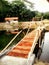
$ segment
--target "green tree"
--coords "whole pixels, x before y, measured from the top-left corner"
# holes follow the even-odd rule
[[[12,4],[12,9],[11,7],[10,11],[8,15],[12,16],[16,16],[19,17],[19,21],[28,21],[32,20],[33,16],[35,16],[35,13],[31,11],[28,9],[27,8],[24,3],[23,1],[19,0],[15,1],[13,1]]]
[[[0,6],[1,4],[0,11],[0,19],[1,17],[0,21],[4,20],[5,17],[18,17],[19,19],[19,21],[28,21],[32,20],[33,17],[35,17],[35,12],[31,11],[28,9],[27,8],[24,3],[24,1],[18,0],[13,1],[12,3],[8,3],[8,2],[4,0],[0,0]]]
[[[47,13],[43,13],[45,14],[43,15],[44,19],[49,19],[49,12],[45,12]]]
[[[11,6],[10,5],[7,1],[3,0],[0,0],[0,20],[1,22],[5,20],[4,19],[6,16]]]

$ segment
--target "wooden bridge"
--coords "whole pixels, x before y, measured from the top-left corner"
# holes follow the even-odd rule
[[[37,42],[40,36],[41,36],[41,33],[43,31],[43,28],[39,27],[38,28],[32,31],[25,35],[24,38],[16,44],[10,51],[6,53],[6,56],[3,57],[1,60],[1,63],[3,63],[3,64],[5,63],[5,65],[12,65],[13,64],[14,65],[15,64],[15,62],[18,63],[17,65],[24,65],[25,63],[26,65],[32,65],[33,62],[35,61],[33,60],[35,57],[33,51],[34,51],[36,44],[39,44],[39,43],[37,43]],[[15,61],[14,60],[11,60],[11,61],[14,61],[13,63],[12,62],[9,62],[9,61],[11,58],[15,58]],[[5,47],[5,49],[3,49],[3,51],[1,51],[1,53],[4,53],[5,50],[9,46]],[[9,62],[9,64],[6,64],[7,62]],[[14,40],[16,37],[13,39]],[[12,41],[10,43],[11,44]],[[25,59],[25,61],[23,61]],[[29,63],[31,61],[31,63]],[[25,62],[27,62],[27,64]],[[30,58],[33,58],[33,59]],[[21,61],[20,61],[21,58]],[[20,61],[20,64],[19,61]],[[8,57],[6,58],[6,57]],[[4,60],[4,59],[6,59]],[[34,57],[34,58],[33,58]],[[8,58],[9,58],[9,59]],[[23,62],[22,61],[23,61]],[[22,63],[21,62],[22,62]],[[22,64],[23,63],[23,64]]]
[[[42,30],[37,29],[35,30],[34,30],[26,35],[22,40],[15,45],[15,47],[7,54],[10,56],[20,57],[27,58],[31,56],[34,50],[35,45],[36,46],[38,38],[39,38],[42,31]]]
[[[15,23],[9,24],[11,23],[0,23],[0,30],[6,30],[13,31],[19,29],[26,29],[30,28],[31,29],[35,29],[39,26],[42,26],[46,24],[49,24],[49,20],[44,20],[40,21],[30,21],[24,22],[20,22],[13,24]],[[49,27],[45,28],[48,30],[49,30]]]
[[[32,65],[32,63],[33,63],[35,58],[35,54],[33,53],[35,48],[37,44],[40,45],[40,41],[38,44],[38,40],[40,40],[41,34],[43,30],[47,25],[48,27],[48,24],[43,25],[45,26],[41,26],[41,25],[32,31],[26,34],[22,40],[20,40],[15,46],[14,45],[10,51],[6,52],[6,56],[4,56],[1,60],[1,64],[0,65],[2,64],[2,65],[6,64],[4,65]],[[3,52],[4,54],[4,50],[5,52],[7,48],[11,43],[12,45],[12,42],[17,36],[18,35],[23,31],[20,31],[10,42],[1,52],[1,56]],[[36,22],[35,24],[37,25]],[[9,62],[9,60],[10,60],[10,61]]]

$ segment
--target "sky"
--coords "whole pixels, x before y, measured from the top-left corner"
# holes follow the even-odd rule
[[[35,3],[34,6],[34,10],[38,10],[40,12],[47,12],[48,11],[49,13],[49,2],[48,4],[47,0],[28,0],[28,1]]]
[[[33,3],[34,3],[34,10],[36,10],[40,12],[49,12],[49,2],[46,1],[48,0],[27,0],[29,1]],[[7,0],[11,2],[13,0]]]

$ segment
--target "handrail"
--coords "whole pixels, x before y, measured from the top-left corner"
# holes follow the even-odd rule
[[[7,44],[9,45],[6,45],[6,46],[0,53],[2,56],[2,52],[4,54],[3,52],[8,48],[11,43],[12,45],[12,43],[17,36],[22,32],[22,30],[17,34],[16,34],[12,40]],[[27,35],[30,29],[31,25],[28,27],[28,29],[26,35]],[[8,50],[7,49],[7,51],[8,51]]]
[[[22,32],[22,29],[19,33],[14,36],[14,38],[12,38],[12,39],[8,44],[7,46],[6,44],[6,46],[0,53],[2,53],[8,48],[11,43],[12,45],[12,43],[17,36]]]
[[[38,33],[37,31],[35,38],[35,41],[34,39],[33,44],[30,51],[28,55],[28,59],[29,59],[33,52],[34,48],[36,44],[36,41]]]
[[[27,35],[30,29],[31,25],[32,24],[29,24],[28,29],[26,35]]]
[[[12,43],[17,36],[22,32],[22,29],[19,33],[14,36],[14,37],[8,44],[0,53],[2,53],[8,48],[11,43],[12,45]],[[36,30],[38,31],[40,28],[42,30],[47,26],[49,25],[45,25],[41,27],[39,26]],[[34,47],[31,47],[31,50],[28,56],[28,59],[32,53],[32,48]],[[36,43],[36,39],[37,39],[38,32],[37,31],[36,36],[34,42],[35,43]],[[29,28],[28,26],[28,30],[26,34],[27,35],[30,29],[31,25],[30,26]],[[40,34],[39,35],[40,37]]]
[[[37,41],[40,36],[39,32],[40,28],[42,32],[43,28],[41,29],[40,25],[36,30],[37,32],[35,36],[35,38],[33,42],[33,44],[30,51],[28,55],[28,60],[32,54],[36,44],[37,44]]]

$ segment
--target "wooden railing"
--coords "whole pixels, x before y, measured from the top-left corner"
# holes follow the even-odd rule
[[[12,30],[21,29],[25,29],[29,27],[29,28],[34,29],[38,27],[38,26],[42,26],[46,24],[49,24],[49,20],[45,20],[41,21],[32,21],[22,22],[18,22],[14,24],[6,23],[0,23],[0,30]],[[47,27],[46,29],[48,29]],[[30,25],[31,25],[31,26],[30,27]]]

